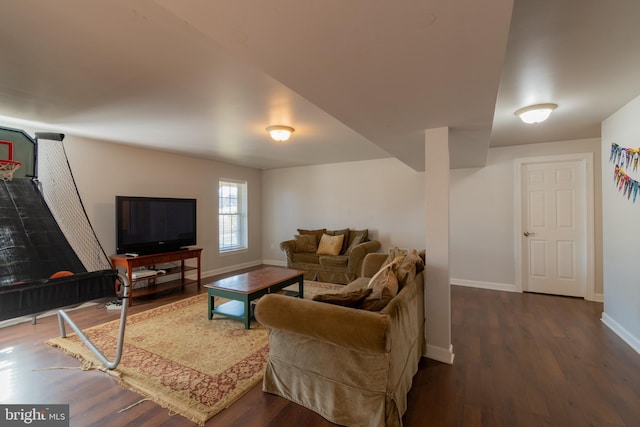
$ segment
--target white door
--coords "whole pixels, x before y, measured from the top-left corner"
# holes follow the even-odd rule
[[[582,161],[564,161],[559,162],[524,164],[521,176],[522,180],[522,219],[521,226],[523,287],[523,291],[582,297],[586,297],[587,267],[587,251],[585,171]]]

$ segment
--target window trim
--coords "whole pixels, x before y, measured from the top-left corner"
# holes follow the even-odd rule
[[[222,255],[244,252],[248,251],[248,182],[244,180],[225,178],[218,178],[218,252]],[[222,243],[222,238],[225,234],[221,233],[222,221],[222,216],[237,217],[239,232],[237,245],[233,245],[224,246]],[[222,213],[221,209],[221,204],[222,197],[221,193],[223,186],[234,184],[237,189],[237,214]]]

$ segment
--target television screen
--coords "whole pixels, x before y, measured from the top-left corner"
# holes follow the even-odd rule
[[[144,254],[174,251],[182,247],[196,244],[196,199],[116,196],[116,239],[117,253],[131,253]]]

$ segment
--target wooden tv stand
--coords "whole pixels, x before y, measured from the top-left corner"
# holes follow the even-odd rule
[[[194,248],[170,252],[158,253],[146,255],[130,256],[119,254],[110,256],[111,264],[113,269],[124,268],[127,276],[132,287],[128,304],[132,306],[132,301],[134,297],[149,295],[168,290],[182,288],[186,285],[196,283],[199,290],[201,285],[201,248]],[[135,268],[142,267],[153,270],[157,264],[175,262],[180,260],[180,264],[174,267],[168,268],[163,273],[152,276],[133,278],[132,274]],[[185,272],[193,270],[197,270],[197,280],[194,280],[185,278]],[[173,275],[180,275],[174,280],[158,283],[157,279]],[[186,265],[184,260],[197,258],[197,266]],[[134,284],[141,281],[148,281],[147,286],[134,289]]]

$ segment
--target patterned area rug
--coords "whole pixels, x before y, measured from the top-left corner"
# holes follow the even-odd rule
[[[120,384],[201,425],[223,409],[227,407],[262,380],[268,354],[268,341],[266,329],[253,320],[249,330],[245,330],[242,322],[217,316],[212,320],[207,320],[207,294],[200,294],[193,297],[128,316],[121,362],[116,369],[107,372],[119,379]],[[120,320],[116,320],[84,330],[84,332],[109,361],[114,359]],[[58,337],[48,340],[47,344],[57,347],[81,360],[86,369],[95,368],[105,370],[98,358],[85,346],[75,334],[68,334],[67,339]],[[311,299],[315,294],[336,292],[342,285],[305,281],[305,299]]]

